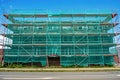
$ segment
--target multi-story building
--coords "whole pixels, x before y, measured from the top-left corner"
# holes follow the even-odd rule
[[[118,55],[115,53],[110,52],[109,48],[115,46],[117,46],[116,45],[113,38],[116,34],[114,32],[114,27],[119,24],[118,23],[114,21],[118,14],[117,13],[105,12],[87,12],[67,11],[58,11],[54,12],[47,11],[35,10],[33,11],[14,10],[9,13],[5,13],[4,16],[9,20],[9,24],[3,24],[3,26],[7,27],[11,32],[4,35],[8,38],[6,41],[12,40],[12,42],[4,44],[4,46],[9,47],[3,50],[4,58],[3,57],[4,63],[19,63],[17,64],[26,63],[31,63],[31,65],[34,65],[34,63],[40,64],[43,66],[67,66],[76,65],[80,66],[99,65],[114,65],[115,61],[114,57]]]

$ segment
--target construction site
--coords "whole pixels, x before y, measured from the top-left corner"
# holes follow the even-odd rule
[[[7,65],[14,64],[27,64],[31,66],[33,65],[44,66],[73,66],[71,65],[78,66],[90,66],[99,65],[97,66],[114,65],[118,63],[119,63],[118,57],[118,53],[116,47],[118,45],[115,41],[114,37],[120,34],[115,32],[114,28],[119,24],[117,21],[118,13],[116,12],[106,12],[108,11],[101,12],[103,11],[96,12],[78,11],[74,10],[70,11],[62,10],[57,11],[43,10],[22,10],[16,9],[18,10],[12,10],[8,13],[3,13],[4,18],[9,22],[5,23],[0,24],[5,27],[6,30],[0,35],[4,37],[1,40],[2,43],[0,44],[2,47],[0,50],[0,61],[2,65],[7,64]],[[111,50],[112,47],[114,47],[114,50]]]

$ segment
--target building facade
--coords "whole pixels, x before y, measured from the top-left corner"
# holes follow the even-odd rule
[[[119,24],[114,20],[112,20],[116,18],[118,14],[117,13],[103,12],[98,13],[94,12],[88,13],[90,12],[85,12],[83,13],[75,11],[69,11],[47,12],[48,11],[39,12],[40,10],[23,12],[20,10],[14,10],[9,13],[5,13],[4,16],[10,22],[7,24],[1,24],[12,32],[5,34],[5,37],[9,38],[9,39],[4,40],[8,42],[3,45],[7,47],[9,47],[2,51],[4,55],[3,57],[4,63],[19,63],[17,64],[31,63],[31,65],[34,65],[34,63],[40,64],[42,66],[70,66],[74,65],[79,66],[100,65],[104,66],[105,65],[113,65],[116,63],[114,57],[118,55],[115,53],[110,52],[109,48],[115,46],[117,46],[116,45],[113,38],[116,34],[114,32],[114,27]],[[13,41],[11,42],[9,44],[9,40],[10,39]]]

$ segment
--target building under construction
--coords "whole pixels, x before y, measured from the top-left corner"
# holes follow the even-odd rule
[[[60,10],[55,12],[53,11],[43,10],[45,11],[37,10],[12,10],[12,11],[8,13],[4,13],[3,15],[9,22],[6,24],[2,24],[3,26],[7,28],[10,32],[5,34],[1,34],[6,38],[3,39],[3,43],[4,41],[7,42],[1,45],[5,48],[0,50],[1,52],[2,57],[1,58],[1,62],[7,63],[11,64],[12,63],[24,64],[31,63],[31,65],[35,65],[33,64],[36,63],[43,66],[70,66],[74,65],[79,66],[102,65],[100,66],[109,65],[113,65],[116,63],[115,58],[117,55],[117,53],[110,51],[110,48],[115,46],[117,45],[114,41],[114,36],[118,35],[114,33],[114,27],[119,24],[115,20],[118,14],[115,12],[90,12],[70,11],[60,11]]]

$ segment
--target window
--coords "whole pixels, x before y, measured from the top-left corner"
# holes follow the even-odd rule
[[[40,30],[44,29],[43,28],[42,26],[37,28]]]
[[[97,30],[97,26],[94,26],[94,29]]]
[[[29,28],[25,27],[24,26],[24,30],[27,30]]]
[[[63,26],[62,29],[65,30],[71,30],[73,28],[70,26]]]
[[[78,29],[81,30],[82,28],[83,27],[79,26]]]
[[[48,30],[58,30],[59,28],[59,26],[48,26]]]

